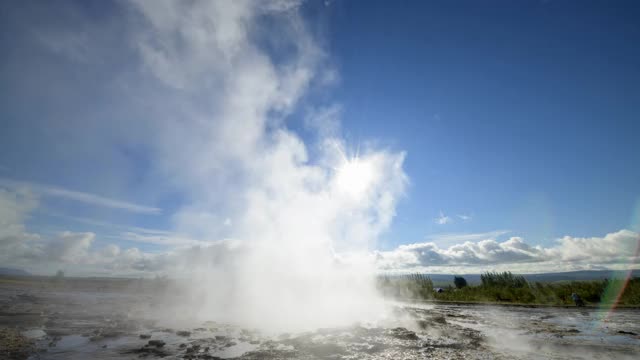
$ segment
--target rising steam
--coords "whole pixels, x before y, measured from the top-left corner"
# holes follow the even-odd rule
[[[154,91],[152,101],[160,108],[153,116],[154,147],[161,171],[184,191],[190,202],[175,213],[174,221],[177,231],[214,242],[210,245],[176,252],[175,270],[187,275],[186,290],[174,299],[198,319],[224,320],[254,327],[285,330],[344,325],[378,318],[384,310],[374,287],[375,267],[370,252],[379,234],[390,225],[398,198],[403,194],[407,179],[402,169],[404,154],[369,147],[355,152],[333,131],[323,131],[330,125],[335,127],[337,116],[311,119],[317,134],[306,142],[285,123],[299,109],[308,88],[326,83],[326,76],[335,72],[326,65],[326,57],[305,28],[298,3],[280,2],[265,6],[258,2],[183,2],[139,2],[137,7],[136,45],[144,65],[162,91]],[[288,55],[275,60],[271,51],[275,47]]]

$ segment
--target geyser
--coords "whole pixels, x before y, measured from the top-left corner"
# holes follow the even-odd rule
[[[335,70],[328,65],[326,55],[306,29],[299,2],[170,2],[158,6],[156,2],[135,2],[135,13],[143,19],[135,23],[135,45],[148,74],[156,79],[155,89],[144,88],[142,102],[152,102],[158,109],[144,117],[154,119],[147,127],[157,154],[159,172],[171,180],[188,201],[172,216],[176,231],[209,243],[194,248],[176,249],[161,266],[188,279],[181,282],[184,289],[168,298],[181,307],[180,317],[230,322],[252,327],[287,330],[346,325],[359,321],[372,321],[384,312],[374,286],[375,268],[370,254],[378,236],[390,225],[398,198],[403,194],[407,179],[402,168],[404,153],[366,146],[354,156],[340,134],[335,104],[313,104],[302,101],[310,88],[324,87]],[[293,118],[305,117],[305,137],[286,123]],[[285,50],[273,57],[274,49]]]

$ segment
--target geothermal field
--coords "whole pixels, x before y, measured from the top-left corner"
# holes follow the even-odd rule
[[[181,0],[0,0],[0,360],[163,359],[640,359],[640,0],[581,1]]]
[[[594,308],[475,305],[387,301],[379,317],[342,326],[301,329],[289,331],[271,329],[268,323],[252,327],[201,317],[176,303],[180,284],[158,284],[159,280],[69,279],[63,280],[13,277],[2,279],[0,290],[0,318],[2,359],[245,359],[634,359],[640,351],[640,310],[622,309],[611,312]],[[305,313],[321,316],[315,308],[309,307]],[[286,318],[293,315],[283,312],[268,315]]]

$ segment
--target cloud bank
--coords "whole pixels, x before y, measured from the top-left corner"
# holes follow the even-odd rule
[[[134,247],[125,249],[113,244],[98,246],[94,243],[96,234],[89,232],[62,232],[49,237],[28,231],[24,223],[38,205],[37,195],[23,191],[0,189],[0,246],[2,263],[51,274],[53,269],[70,269],[72,274],[104,274],[131,276],[146,276],[160,274],[191,274],[193,264],[200,264],[213,268],[217,268],[236,264],[252,251],[250,247],[261,243],[236,240],[198,241],[165,231],[154,231],[149,229],[133,228],[122,234],[142,243],[173,245],[171,250],[152,253]],[[490,270],[507,270],[527,273],[597,269],[619,269],[638,268],[638,245],[640,241],[640,234],[624,229],[599,237],[578,237],[566,236],[557,239],[552,247],[532,246],[520,237],[512,237],[504,241],[496,241],[496,237],[506,234],[506,230],[475,234],[447,234],[433,237],[435,241],[451,245],[443,247],[431,242],[402,245],[390,251],[368,251],[365,257],[375,259],[374,273],[408,273],[412,272],[445,273],[478,273]],[[332,262],[347,263],[352,259],[347,252],[331,251]],[[297,254],[283,253],[284,265],[278,271],[289,272],[288,262],[295,263]],[[270,239],[264,245],[277,244],[276,240]],[[273,252],[283,252],[282,248],[274,246]]]
[[[557,239],[553,247],[532,246],[519,237],[514,237],[502,242],[491,239],[481,240],[476,242],[468,241],[443,248],[431,242],[402,245],[392,251],[376,252],[375,256],[381,269],[394,272],[428,271],[433,272],[482,272],[492,269],[502,269],[521,272],[544,272],[612,268],[625,269],[638,266],[637,261],[638,254],[637,249],[640,243],[640,234],[625,229],[599,237],[584,238],[567,236]],[[461,241],[470,236],[461,235]]]

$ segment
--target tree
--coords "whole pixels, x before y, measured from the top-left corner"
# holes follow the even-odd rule
[[[460,289],[466,286],[467,286],[467,282],[465,278],[463,277],[454,276],[454,283],[457,289]]]

